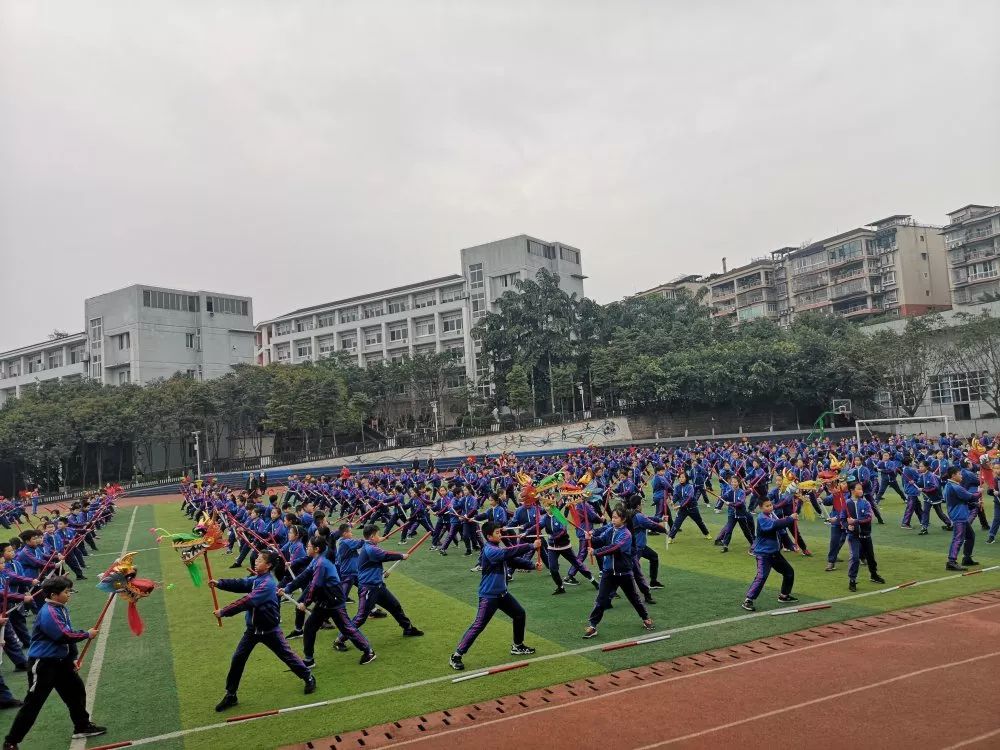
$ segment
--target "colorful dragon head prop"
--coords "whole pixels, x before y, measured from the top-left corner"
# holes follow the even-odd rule
[[[197,559],[211,551],[223,548],[226,544],[225,537],[221,527],[214,517],[203,513],[199,523],[189,533],[171,533],[159,528],[150,529],[151,533],[163,532],[157,537],[157,544],[166,539],[171,541],[172,547],[180,553],[181,560],[185,565],[194,585],[199,587],[203,581],[200,570],[196,564]]]
[[[135,553],[130,551],[114,562],[105,572],[101,574],[97,588],[106,593],[123,597],[128,603],[127,619],[131,631],[137,636],[141,635],[144,629],[144,624],[137,610],[136,602],[150,594],[157,585],[153,580],[137,578],[137,571],[133,561]]]
[[[561,470],[540,479],[537,483],[527,474],[523,472],[517,472],[516,477],[522,489],[520,498],[522,505],[534,505],[538,503],[541,495],[556,489],[564,480],[564,474]]]
[[[779,480],[779,491],[783,494],[787,492],[794,494],[816,492],[821,488],[823,483],[817,480],[808,480],[798,481],[794,474],[791,470],[787,468],[783,470]]]

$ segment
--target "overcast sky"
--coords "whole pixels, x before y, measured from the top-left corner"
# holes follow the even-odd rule
[[[1000,204],[1000,2],[803,3],[719,2],[375,2],[66,0],[0,1],[0,351],[42,340],[52,329],[83,330],[83,298],[135,283],[251,294],[258,321],[298,307],[459,271],[459,248],[524,232],[582,248],[587,294],[605,303],[687,272],[714,272],[725,255],[731,267],[779,247],[821,238],[896,212],[941,224],[946,212],[971,202]]]

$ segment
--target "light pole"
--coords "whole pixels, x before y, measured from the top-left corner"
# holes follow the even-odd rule
[[[434,418],[435,436],[435,442],[439,442],[439,435],[438,412],[438,405],[437,401],[431,402],[431,406],[433,413]]]
[[[199,439],[200,431],[192,431],[192,434],[195,440],[196,468],[196,478],[200,480],[202,476],[201,470],[200,451],[200,441]]]
[[[583,383],[581,382],[574,383],[580,395],[581,401],[581,411],[585,412],[586,410],[584,395]]]

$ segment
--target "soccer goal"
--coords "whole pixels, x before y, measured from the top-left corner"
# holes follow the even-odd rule
[[[911,417],[878,418],[876,419],[859,419],[855,420],[856,433],[856,445],[860,446],[861,428],[863,424],[871,432],[867,425],[895,425],[894,433],[900,434],[899,426],[903,424],[915,424],[924,423],[943,422],[944,427],[943,432],[948,433],[949,417],[944,415],[937,415],[933,416]]]

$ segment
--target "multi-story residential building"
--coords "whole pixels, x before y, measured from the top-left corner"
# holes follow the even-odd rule
[[[0,405],[10,398],[20,396],[24,386],[51,379],[79,379],[85,377],[87,372],[88,342],[86,333],[80,333],[56,337],[40,343],[6,352],[0,354]]]
[[[975,304],[1000,295],[1000,206],[990,206],[971,204],[947,214],[951,222],[941,230],[946,245],[951,276],[952,302],[957,305]]]
[[[735,324],[759,318],[771,319],[786,325],[798,314],[813,310],[858,319],[886,313],[902,316],[917,315],[951,308],[950,293],[945,287],[947,272],[946,252],[937,227],[916,222],[909,215],[894,215],[820,241],[794,248],[786,247],[772,252],[770,258],[758,258],[748,264],[709,278],[709,300],[715,317],[728,320]]]
[[[206,291],[189,291],[135,285],[87,299],[85,303],[89,352],[89,377],[105,384],[145,383],[179,373],[198,379],[211,379],[229,373],[233,365],[253,363],[254,334],[251,299]]]
[[[19,396],[24,386],[48,379],[89,378],[105,384],[145,383],[179,373],[193,378],[208,379],[224,375],[236,364],[253,364],[252,301],[248,298],[203,291],[196,292],[137,285],[128,287],[84,300],[85,331],[0,354],[0,403],[12,396]]]
[[[647,290],[637,292],[634,297],[660,296],[667,299],[676,299],[679,291],[684,290],[693,297],[698,297],[702,290],[708,290],[708,284],[711,277],[707,278],[697,274],[683,274],[669,281]]]
[[[709,293],[707,299],[712,308],[712,316],[726,320],[736,324],[760,318],[778,319],[778,309],[776,263],[772,257],[755,259],[745,265],[727,271],[714,277],[709,283]]]
[[[455,351],[466,371],[465,379],[475,382],[484,394],[490,389],[488,364],[479,356],[471,331],[505,292],[514,290],[516,281],[533,279],[543,267],[559,275],[561,288],[582,298],[583,276],[579,249],[560,243],[550,243],[523,235],[461,250],[462,274],[456,274],[295,310],[257,325],[257,363],[312,361],[339,351],[348,352],[361,367],[419,354]]]

